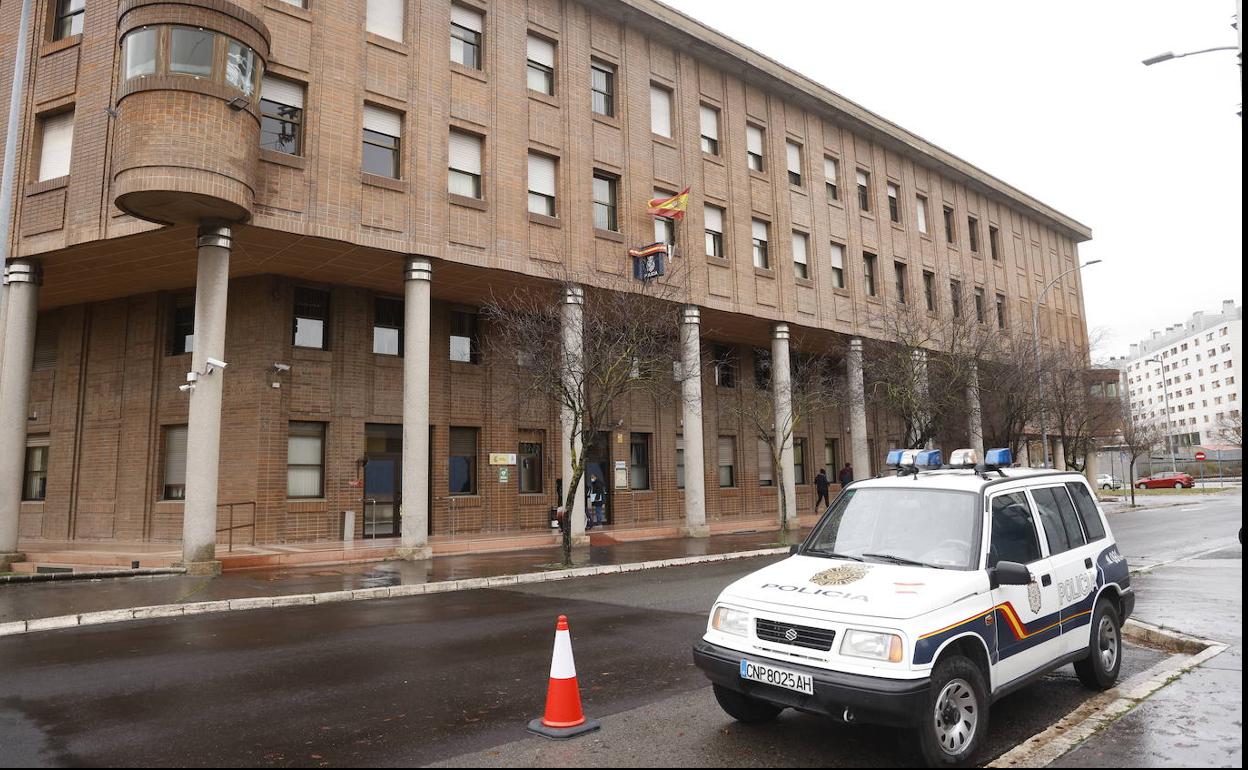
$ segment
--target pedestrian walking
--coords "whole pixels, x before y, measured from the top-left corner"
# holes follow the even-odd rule
[[[844,487],[851,483],[854,479],[854,472],[851,464],[847,462],[839,474],[839,482],[843,488]]]
[[[824,507],[829,506],[829,494],[830,482],[827,475],[826,470],[821,468],[815,478],[815,483],[817,494],[817,499],[815,505],[816,512],[821,510],[820,505],[821,501]]]
[[[587,519],[587,530],[599,525],[605,525],[605,489],[600,476],[594,475],[590,478],[588,493],[589,511]]]

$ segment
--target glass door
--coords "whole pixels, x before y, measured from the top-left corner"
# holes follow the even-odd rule
[[[400,509],[402,501],[402,427],[395,425],[366,425],[366,442],[367,452],[364,469],[363,516],[363,537],[368,538],[381,538],[396,537],[400,535]]]

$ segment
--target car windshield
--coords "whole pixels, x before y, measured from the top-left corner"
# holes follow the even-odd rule
[[[837,499],[802,551],[808,555],[848,558],[860,560],[966,570],[975,566],[978,547],[978,495],[968,492],[945,490],[893,488],[849,489]]]

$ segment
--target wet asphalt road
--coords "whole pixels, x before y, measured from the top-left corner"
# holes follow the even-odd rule
[[[302,766],[536,764],[743,766],[895,766],[919,763],[910,738],[890,730],[840,725],[791,712],[770,726],[737,726],[718,709],[703,677],[690,663],[690,645],[702,632],[708,607],[724,584],[772,559],[757,559],[600,577],[513,590],[494,590],[128,623],[0,638],[0,766]],[[563,745],[525,738],[523,725],[541,713],[555,616],[569,614],[586,710],[606,724],[602,733]],[[998,703],[993,710],[989,756],[998,754],[1050,724],[1087,697],[1068,667]],[[1185,512],[1177,528],[1178,511],[1135,512],[1110,519],[1125,553],[1164,557],[1173,552],[1175,529],[1183,529],[1182,548],[1200,546],[1190,534],[1195,521],[1215,539],[1230,534],[1241,503]],[[1132,647],[1124,658],[1124,678],[1152,664],[1161,654]]]

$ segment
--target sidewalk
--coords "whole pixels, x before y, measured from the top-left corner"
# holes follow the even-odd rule
[[[276,597],[369,589],[548,571],[562,559],[559,547],[518,551],[440,556],[421,562],[392,561],[300,568],[296,567],[228,572],[216,578],[168,575],[0,585],[0,623],[167,604],[185,604],[257,597]],[[576,567],[605,566],[780,548],[778,530],[719,535],[709,538],[680,538],[625,542],[576,548],[573,553]]]
[[[1132,508],[1130,504],[1131,496],[1130,490],[1113,492],[1102,491],[1098,493],[1098,499],[1105,513],[1110,515],[1142,510],[1178,506],[1189,506],[1202,504],[1226,498],[1239,490],[1238,487],[1226,487],[1227,491],[1220,492],[1186,491],[1182,493],[1175,493],[1167,491],[1163,494],[1153,493],[1149,494],[1137,493],[1136,507]]]
[[[1228,649],[1172,682],[1107,728],[1051,764],[1055,767],[1173,767],[1242,766],[1242,547],[1235,546],[1214,553],[1169,564],[1133,578],[1139,600],[1135,616],[1143,621],[1229,644]]]

